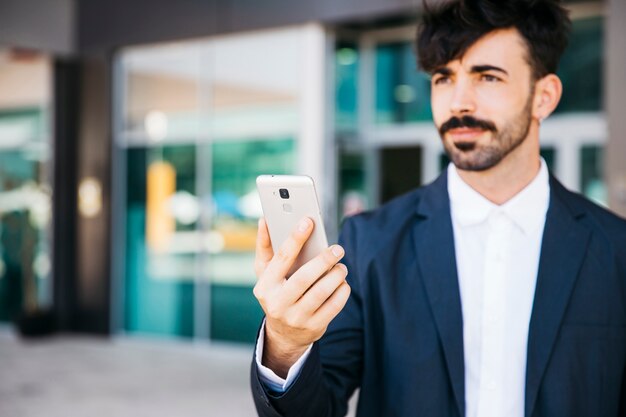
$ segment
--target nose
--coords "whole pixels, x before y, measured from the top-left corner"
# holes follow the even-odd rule
[[[474,113],[476,109],[475,94],[473,87],[469,82],[459,80],[455,86],[450,108],[452,114],[456,116],[460,116]]]

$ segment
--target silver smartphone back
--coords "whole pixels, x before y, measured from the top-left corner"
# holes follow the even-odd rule
[[[291,175],[262,175],[257,178],[256,182],[266,222],[268,227],[273,250],[276,252],[295,228],[300,219],[307,216],[314,221],[314,229],[309,239],[306,243],[288,274],[289,276],[304,264],[322,252],[328,245],[320,208],[313,180],[309,176]]]

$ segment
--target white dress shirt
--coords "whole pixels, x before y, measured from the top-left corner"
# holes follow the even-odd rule
[[[465,374],[466,417],[524,417],[524,410],[527,340],[535,288],[545,218],[549,203],[549,176],[545,161],[541,160],[540,172],[530,184],[505,204],[499,206],[489,201],[464,182],[452,164],[448,165],[448,191],[450,200],[457,268],[462,307]],[[310,348],[291,368],[286,379],[281,378],[261,363],[264,335],[262,328],[255,353],[261,381],[273,391],[284,392],[295,380],[310,352]]]
[[[499,206],[489,201],[462,180],[453,165],[448,166],[448,190],[450,199],[457,268],[463,316],[463,340],[464,344],[466,417],[524,417],[524,409],[526,365],[528,332],[534,296],[542,238],[549,201],[549,177],[546,165],[542,159],[539,173],[529,185],[506,203]]]

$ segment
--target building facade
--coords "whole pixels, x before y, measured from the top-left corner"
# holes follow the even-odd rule
[[[371,208],[435,178],[448,163],[431,120],[429,78],[418,71],[412,46],[420,5],[407,2],[284,3],[276,0],[261,4],[233,0],[229,2],[189,2],[182,6],[163,2],[78,2],[75,9],[77,42],[70,57],[52,54],[50,108],[70,108],[69,114],[51,111],[49,158],[56,163],[48,175],[51,222],[40,231],[36,254],[47,252],[49,261],[23,261],[48,273],[38,284],[42,306],[51,305],[61,329],[116,334],[149,335],[247,343],[253,341],[262,314],[251,292],[255,279],[252,265],[257,220],[261,213],[254,180],[259,174],[306,174],[315,178],[329,236],[334,241],[344,216]],[[567,186],[625,215],[626,173],[625,131],[614,109],[625,100],[613,95],[626,84],[618,72],[626,66],[615,38],[626,37],[626,31],[614,23],[615,15],[626,12],[619,2],[567,2],[574,23],[572,37],[558,73],[565,85],[563,100],[554,115],[542,125],[542,154],[552,172]],[[6,300],[28,299],[2,287],[1,293]]]

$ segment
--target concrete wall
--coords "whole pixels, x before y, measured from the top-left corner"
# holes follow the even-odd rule
[[[0,5],[0,45],[15,47],[30,48],[62,55],[69,54],[74,51],[75,27],[74,20],[75,0],[1,0]]]
[[[626,0],[610,0],[608,4],[609,8],[607,15],[607,37],[605,46],[606,66],[605,85],[611,87],[606,89],[606,106],[608,119],[609,141],[606,151],[606,175],[609,185],[609,199],[611,209],[626,218],[626,69],[626,24]]]

